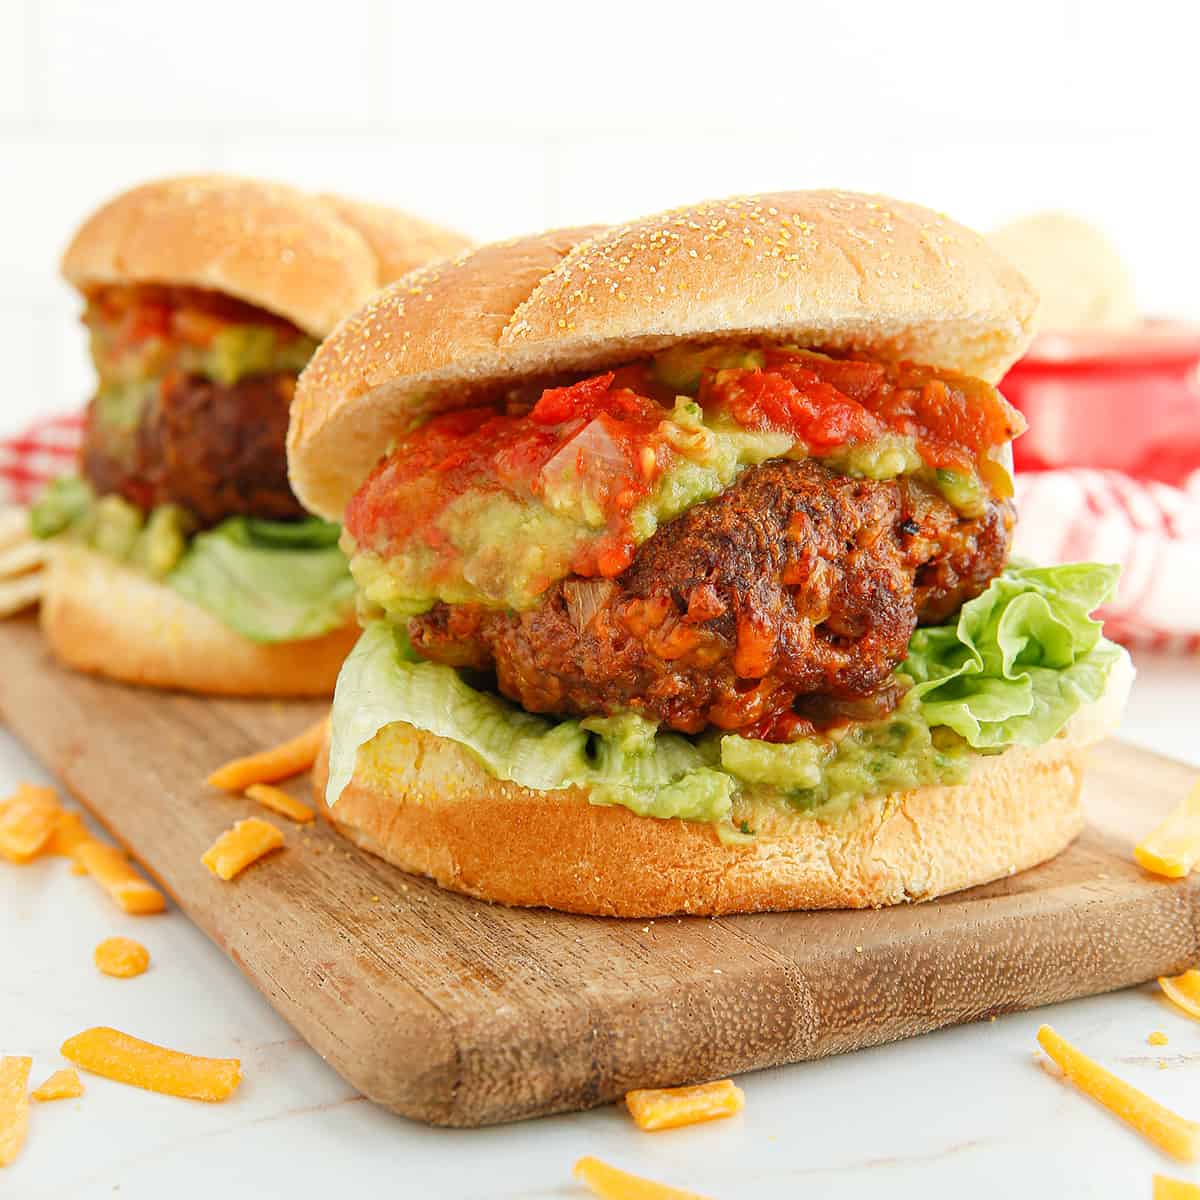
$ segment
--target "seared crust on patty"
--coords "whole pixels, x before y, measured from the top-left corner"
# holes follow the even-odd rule
[[[746,470],[725,493],[666,524],[641,547],[630,568],[615,581],[569,579],[553,586],[536,608],[522,613],[440,605],[408,624],[415,650],[448,665],[495,671],[500,690],[528,711],[593,715],[632,710],[679,730],[695,733],[709,725],[742,730],[792,710],[798,696],[858,698],[886,687],[903,658],[922,606],[933,608],[977,594],[1003,566],[1012,524],[999,504],[981,521],[963,521],[948,504],[918,483],[851,479],[812,461],[773,461]],[[918,591],[918,575],[927,569],[930,577]]]
[[[203,527],[214,525],[230,516],[250,515],[266,519],[290,519],[305,515],[288,484],[284,442],[288,420],[287,401],[295,387],[295,375],[281,373],[248,377],[228,386],[196,376],[175,377],[161,383],[146,405],[134,434],[114,433],[96,413],[97,399],[89,412],[81,459],[82,471],[99,494],[117,493],[146,511],[160,504],[175,503],[189,511]]]

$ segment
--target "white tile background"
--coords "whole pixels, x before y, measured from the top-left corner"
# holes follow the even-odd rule
[[[1142,307],[1149,312],[1200,316],[1197,131],[1200,120],[1200,5],[1193,0],[1143,0],[1135,4],[1068,0],[813,0],[780,4],[512,3],[227,0],[0,0],[0,342],[7,384],[0,402],[0,431],[15,429],[31,416],[81,404],[90,383],[73,295],[56,278],[57,257],[76,223],[103,198],[140,179],[178,171],[218,169],[275,177],[395,203],[489,238],[556,224],[619,218],[688,199],[764,188],[836,185],[880,190],[933,204],[980,228],[1039,206],[1073,208],[1104,226],[1135,267]]]

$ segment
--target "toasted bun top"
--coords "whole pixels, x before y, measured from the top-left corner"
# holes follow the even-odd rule
[[[342,324],[319,351],[299,381],[288,442],[292,486],[307,508],[335,520],[392,437],[442,409],[469,403],[490,387],[569,370],[587,370],[693,339],[758,337],[916,361],[996,380],[1026,347],[1037,299],[1022,277],[978,235],[934,212],[884,197],[814,190],[735,198],[681,208],[615,227],[568,229],[486,246],[407,275]]]
[[[461,235],[388,208],[335,197],[309,194],[286,185],[218,175],[165,179],[140,185],[107,202],[82,224],[64,254],[61,273],[76,287],[141,282],[185,285],[220,291],[284,317],[318,338],[328,333],[339,319],[364,304],[382,285],[431,260],[459,252],[470,243]]]

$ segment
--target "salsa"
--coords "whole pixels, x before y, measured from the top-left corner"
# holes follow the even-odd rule
[[[101,380],[101,389],[160,378],[170,373],[199,375],[229,385],[248,375],[286,371],[299,372],[315,350],[316,342],[285,319],[223,293],[197,288],[151,284],[101,286],[89,291],[83,320],[90,333],[93,359]]]
[[[977,380],[910,364],[885,364],[781,348],[707,348],[663,355],[497,404],[440,414],[403,439],[369,476],[347,508],[346,522],[368,598],[396,616],[420,611],[438,601],[526,608],[549,586],[566,575],[607,579],[621,574],[658,523],[725,489],[743,466],[775,457],[819,458],[843,473],[881,479],[921,472],[961,510],[987,492],[1007,496],[1012,483],[992,454],[1021,430],[1021,418],[993,388]]]
[[[868,443],[887,432],[912,438],[923,461],[930,467],[970,473],[978,470],[987,450],[1013,440],[1025,427],[1021,417],[994,388],[979,380],[910,363],[889,364],[836,358],[804,351],[768,348],[761,368],[728,368],[704,373],[698,395],[705,412],[724,413],[743,428],[784,430],[808,446],[811,456],[820,457],[843,445]]]

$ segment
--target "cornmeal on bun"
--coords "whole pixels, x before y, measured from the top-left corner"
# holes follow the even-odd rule
[[[700,204],[611,228],[566,230],[477,249],[405,277],[339,326],[301,376],[288,431],[290,482],[304,505],[339,521],[366,628],[338,678],[327,756],[317,770],[334,824],[359,844],[446,887],[494,901],[623,916],[879,905],[928,898],[1027,868],[1060,852],[1081,829],[1082,755],[1117,719],[1133,670],[1089,614],[1112,593],[1114,569],[1090,564],[1045,569],[1007,562],[1014,524],[1010,443],[1024,423],[992,385],[1027,346],[1036,300],[1024,279],[978,236],[937,213],[882,197],[829,191],[773,194]]]
[[[73,667],[141,684],[242,695],[327,694],[355,637],[354,589],[337,544],[338,529],[306,513],[288,485],[284,444],[288,410],[299,371],[341,317],[361,306],[384,284],[423,263],[462,250],[465,238],[388,208],[259,181],[221,176],[198,176],[150,182],[118,196],[87,218],[62,258],[63,276],[81,292],[99,386],[88,408],[78,475],[55,482],[32,511],[33,531],[56,540],[41,614],[45,634],[57,657]]]

